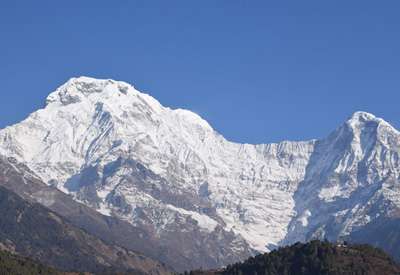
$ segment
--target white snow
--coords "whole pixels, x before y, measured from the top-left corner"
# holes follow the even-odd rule
[[[255,145],[233,143],[221,136],[200,116],[187,110],[164,108],[155,98],[140,92],[125,82],[80,77],[71,79],[48,96],[46,107],[33,113],[24,121],[0,131],[0,153],[15,158],[24,163],[45,181],[55,183],[62,192],[70,192],[64,185],[72,177],[80,173],[83,167],[105,165],[121,156],[135,160],[165,180],[174,188],[196,194],[203,183],[208,182],[209,201],[216,211],[220,221],[200,212],[186,210],[158,200],[128,184],[120,188],[133,210],[136,206],[158,209],[164,208],[195,219],[201,229],[212,232],[218,225],[243,237],[254,249],[267,252],[269,246],[279,245],[291,233],[290,240],[301,239],[307,231],[343,210],[339,208],[332,212],[319,214],[320,203],[334,203],[340,199],[357,200],[352,196],[362,188],[373,184],[374,179],[399,176],[400,134],[386,122],[367,113],[358,112],[347,122],[326,139],[320,141],[288,142]],[[103,202],[97,210],[106,215],[112,215],[111,206],[104,201],[107,195],[114,190],[118,182],[108,182],[96,193]],[[366,222],[365,208],[361,207],[351,217],[341,217],[344,227],[357,226]],[[389,182],[381,193],[388,199],[400,205],[399,191]],[[377,169],[370,169],[361,183],[356,177],[360,162]],[[169,213],[161,217],[159,231],[164,229],[160,226],[174,221]],[[297,197],[296,191],[304,186],[304,180],[308,180],[304,197]],[[318,146],[321,153],[317,162],[310,160]],[[122,169],[117,178],[121,179],[130,173]],[[299,221],[301,229],[293,225],[293,221]],[[361,192],[359,196],[365,199],[367,195]],[[122,217],[133,222],[133,217]]]
[[[309,226],[308,225],[308,220],[311,215],[312,215],[310,210],[307,209],[300,217],[300,220],[303,227]]]
[[[168,208],[176,212],[180,213],[184,215],[189,216],[198,222],[199,227],[209,232],[215,231],[214,230],[218,224],[218,222],[211,218],[205,215],[197,213],[198,212],[188,211],[182,208],[178,208],[172,205],[167,205]]]
[[[95,210],[97,210],[100,213],[106,216],[111,216],[111,211],[109,207],[104,203],[101,203],[99,208]]]

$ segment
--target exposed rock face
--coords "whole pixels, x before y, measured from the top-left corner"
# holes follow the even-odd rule
[[[44,181],[101,213],[127,222],[161,242],[168,251],[177,251],[185,263],[177,268],[216,267],[243,259],[255,251],[267,251],[279,245],[316,237],[335,239],[347,236],[380,216],[388,216],[400,206],[399,164],[400,134],[386,122],[367,113],[357,112],[345,123],[325,139],[302,142],[288,142],[254,145],[229,142],[212,129],[210,125],[196,114],[186,110],[165,108],[153,98],[122,82],[81,77],[72,79],[49,95],[46,106],[20,123],[0,131],[0,154],[14,158],[28,167]]]

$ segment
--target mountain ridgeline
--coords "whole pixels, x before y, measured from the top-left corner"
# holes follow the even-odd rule
[[[70,79],[47,97],[45,106],[19,123],[0,130],[0,184],[29,203],[40,204],[73,226],[100,240],[131,252],[138,251],[152,263],[139,270],[159,270],[162,262],[178,271],[206,268],[218,268],[279,247],[315,239],[346,240],[379,246],[400,260],[400,237],[398,233],[400,213],[400,133],[386,121],[366,112],[357,112],[325,138],[315,140],[252,145],[235,143],[227,140],[198,115],[187,110],[164,107],[154,98],[137,90],[126,82],[79,77]]]

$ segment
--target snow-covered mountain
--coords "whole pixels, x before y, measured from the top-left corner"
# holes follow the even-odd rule
[[[136,90],[129,84],[117,81],[79,77],[70,80],[48,96],[45,107],[31,114],[26,120],[0,131],[0,154],[14,158],[26,165],[44,181],[105,215],[115,216],[149,232],[169,247],[179,244],[186,257],[195,257],[192,246],[214,255],[216,265],[242,259],[254,251],[267,251],[276,246],[316,237],[335,239],[344,237],[381,216],[389,216],[400,207],[399,175],[400,133],[383,120],[363,112],[358,112],[325,139],[300,142],[287,142],[254,145],[233,143],[221,136],[204,120],[192,111],[166,108],[152,97]],[[217,243],[219,248],[211,247]]]

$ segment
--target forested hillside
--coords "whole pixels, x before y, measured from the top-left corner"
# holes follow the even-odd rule
[[[400,266],[382,250],[366,245],[353,245],[333,244],[328,242],[315,240],[305,244],[299,243],[287,247],[281,248],[272,252],[250,258],[244,262],[231,265],[222,270],[212,271],[193,271],[189,273],[192,275],[204,275],[208,274],[231,275],[314,275],[324,274],[329,275],[349,274],[358,275],[372,275],[377,274],[384,275],[400,274]]]

